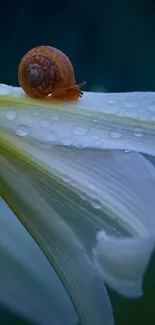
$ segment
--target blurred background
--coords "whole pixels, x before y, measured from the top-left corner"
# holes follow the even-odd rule
[[[84,89],[88,91],[120,92],[139,91],[155,91],[155,2],[150,0],[145,1],[113,0],[83,0],[73,1],[69,0],[41,1],[42,0],[13,1],[13,2],[5,0],[1,6],[0,11],[0,24],[1,36],[0,59],[0,82],[16,86],[18,86],[17,73],[18,64],[23,55],[31,48],[40,45],[50,45],[58,48],[64,52],[70,59],[74,67],[77,84],[85,79],[87,83]],[[144,296],[136,301],[124,299],[109,289],[109,292],[116,320],[116,325],[131,324],[155,324],[155,261],[155,257],[153,257],[146,275],[144,283]],[[31,324],[24,320],[2,306],[0,308],[0,324],[6,325],[9,324]]]
[[[35,0],[28,0],[24,2],[17,0],[13,2],[6,0],[1,7],[0,12],[1,45],[0,60],[1,83],[17,85],[17,69],[19,61],[24,54],[32,47],[40,45],[51,45],[56,47],[65,52],[71,60],[75,69],[75,73],[77,82],[87,80],[87,85],[84,90],[99,90],[109,92],[119,92],[145,90],[155,90],[155,2],[151,0],[140,2],[137,0],[80,0],[76,1],[66,0],[47,1]]]

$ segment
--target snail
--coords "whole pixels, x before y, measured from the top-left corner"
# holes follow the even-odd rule
[[[83,92],[79,89],[87,83],[85,81],[77,85],[75,83],[74,70],[72,65],[68,57],[62,52],[58,49],[50,46],[39,46],[30,50],[24,55],[19,64],[18,69],[18,80],[21,87],[25,92],[28,96],[36,98],[43,98],[50,95],[54,98],[78,99],[78,98],[83,96]]]

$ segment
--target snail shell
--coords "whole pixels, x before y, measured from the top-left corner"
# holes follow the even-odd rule
[[[72,65],[68,57],[64,53],[57,49],[53,47],[47,46],[39,46],[30,50],[24,55],[19,64],[18,69],[18,80],[20,85],[27,95],[31,97],[37,98],[41,98],[45,97],[50,94],[56,98],[61,98],[76,99],[82,96],[83,92],[79,89],[86,83],[84,82],[78,85],[75,84],[74,70]]]

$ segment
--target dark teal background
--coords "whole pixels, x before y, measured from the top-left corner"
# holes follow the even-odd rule
[[[109,92],[113,91],[155,90],[155,2],[152,0],[145,1],[131,0],[75,0],[44,0],[12,1],[5,0],[0,9],[0,29],[1,33],[0,56],[0,68],[1,82],[17,85],[17,68],[19,61],[23,55],[31,48],[38,45],[48,44],[57,47],[66,53],[70,58],[74,66],[77,82],[84,80],[88,81],[85,89],[104,89]]]
[[[69,56],[75,69],[76,79],[78,83],[86,79],[87,83],[84,90],[114,92],[155,90],[155,2],[151,1],[105,0],[84,1],[80,0],[72,1],[71,0],[31,1],[5,1],[1,4],[0,11],[0,29],[1,33],[0,54],[0,82],[13,85],[18,85],[17,74],[17,70],[18,64],[22,56],[31,48],[40,45],[49,45],[57,47]],[[122,298],[111,290],[109,292],[114,311],[116,321],[116,325],[151,325],[155,324],[155,257],[153,257],[148,271],[145,277],[144,286],[144,296],[137,300],[131,300]],[[6,325],[9,324],[29,324],[17,316],[12,314],[1,306],[0,313],[0,324]]]

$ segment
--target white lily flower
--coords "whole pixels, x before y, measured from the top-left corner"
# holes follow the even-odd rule
[[[154,143],[155,139],[155,93],[149,93],[105,94],[101,93],[84,93],[84,97],[75,102],[64,102],[30,99],[19,88],[1,85],[0,108],[0,193],[39,245],[56,271],[64,285],[71,299],[81,323],[85,325],[102,324],[104,319],[106,324],[113,324],[113,317],[107,293],[102,280],[118,292],[128,297],[139,297],[142,293],[142,281],[155,244],[155,204],[154,200],[155,180],[155,170],[153,162],[148,157],[155,155]]]

